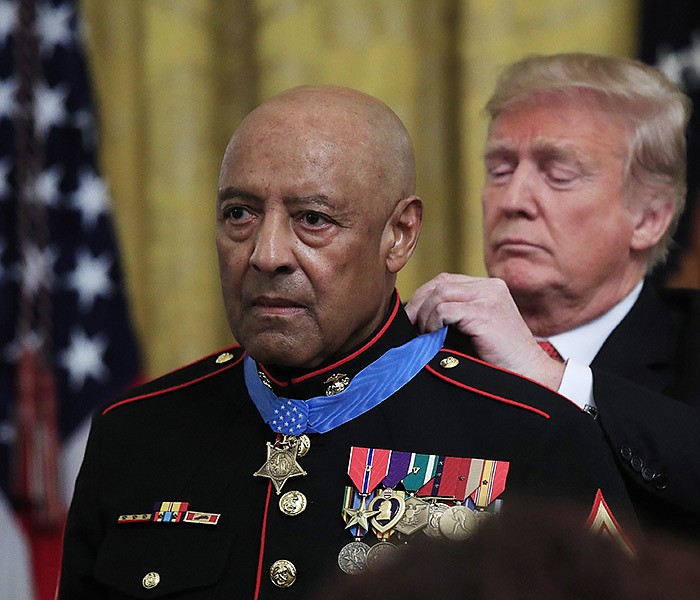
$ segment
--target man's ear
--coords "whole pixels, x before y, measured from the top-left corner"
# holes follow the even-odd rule
[[[644,251],[650,249],[662,238],[669,226],[674,216],[675,206],[673,200],[658,197],[654,197],[641,204],[637,210],[633,209],[635,219],[634,228],[630,244],[631,249],[637,251]]]
[[[417,196],[413,195],[399,201],[386,224],[384,232],[384,241],[386,252],[386,262],[387,270],[391,273],[396,273],[403,268],[413,253],[422,227],[423,213],[423,201]]]

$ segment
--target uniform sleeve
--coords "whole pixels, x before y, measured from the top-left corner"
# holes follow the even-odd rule
[[[614,517],[625,532],[633,537],[639,534],[639,523],[632,503],[620,473],[600,429],[588,414],[581,412],[566,418],[560,418],[542,439],[536,453],[539,463],[532,471],[540,484],[538,496],[574,502],[586,511],[586,516],[593,510],[598,492],[601,492]]]
[[[61,573],[57,597],[58,600],[98,600],[109,597],[106,589],[95,581],[93,575],[95,563],[100,544],[104,534],[104,527],[100,517],[99,489],[100,485],[100,417],[93,419],[84,459],[77,480],[65,530]]]

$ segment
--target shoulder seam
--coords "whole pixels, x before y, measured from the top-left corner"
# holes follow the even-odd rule
[[[426,370],[435,376],[453,385],[506,404],[532,412],[546,419],[550,419],[550,415],[544,411],[528,405],[476,388],[468,385],[449,377],[437,371],[429,365],[425,365]]]

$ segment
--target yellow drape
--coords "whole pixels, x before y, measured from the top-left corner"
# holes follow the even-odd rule
[[[359,88],[388,102],[405,122],[416,145],[420,194],[426,202],[426,225],[415,257],[400,276],[399,289],[405,299],[426,279],[444,270],[483,274],[480,225],[481,149],[486,131],[482,110],[500,66],[529,53],[581,50],[623,55],[635,53],[637,0],[108,0],[82,0],[99,111],[103,171],[110,182],[131,302],[149,373],[154,376],[231,342],[221,305],[214,242],[214,203],[218,166],[225,143],[242,116],[258,102],[283,89],[304,83],[333,83]]]

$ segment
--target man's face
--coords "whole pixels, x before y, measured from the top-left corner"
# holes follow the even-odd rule
[[[603,290],[613,296],[627,284],[633,270],[639,269],[631,257],[630,242],[634,226],[634,210],[628,207],[623,179],[628,146],[626,125],[622,120],[605,112],[589,98],[570,99],[546,95],[540,102],[512,107],[500,114],[491,125],[485,153],[486,179],[483,193],[485,260],[490,275],[504,279],[515,298],[559,297],[575,302]]]
[[[274,365],[313,368],[332,354],[354,348],[382,322],[393,287],[393,279],[387,272],[382,242],[385,225],[392,207],[384,198],[367,158],[368,139],[360,133],[348,137],[346,124],[327,119],[320,125],[317,117],[295,113],[291,110],[274,112],[248,123],[229,148],[220,174],[217,213],[217,245],[223,293],[228,320],[235,337],[255,359]]]

